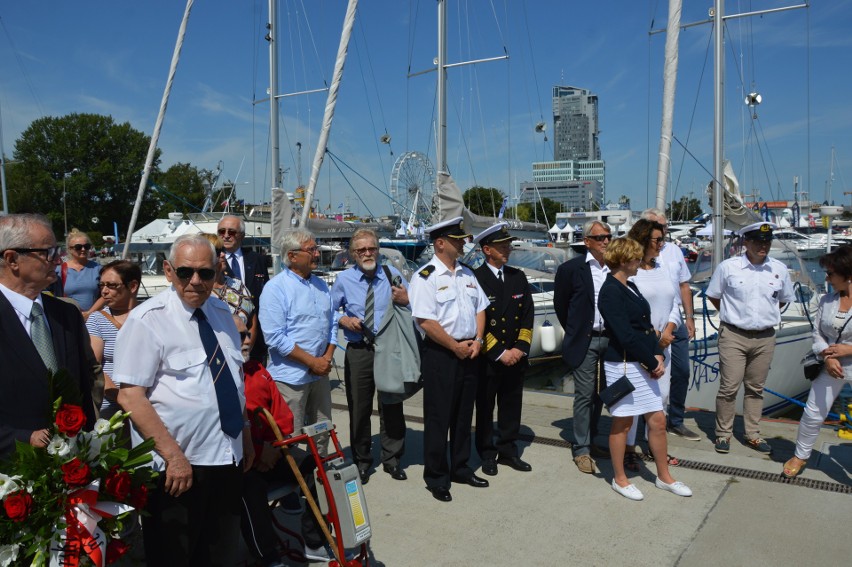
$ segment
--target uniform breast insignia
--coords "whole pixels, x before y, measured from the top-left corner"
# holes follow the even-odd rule
[[[432,273],[433,269],[431,266],[427,266],[419,271],[418,274],[424,279],[428,279],[429,277]]]
[[[492,303],[496,301],[496,296],[488,296],[488,301],[492,302]]]
[[[517,294],[512,296],[512,299],[518,299],[523,297],[523,294]]]
[[[437,291],[442,291],[446,289],[448,289],[449,286],[442,286],[438,288]]]

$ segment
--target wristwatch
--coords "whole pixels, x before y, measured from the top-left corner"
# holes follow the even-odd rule
[[[482,346],[484,345],[484,339],[479,337],[478,336],[475,340]]]

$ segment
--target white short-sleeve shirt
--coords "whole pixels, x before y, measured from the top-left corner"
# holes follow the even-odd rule
[[[235,439],[222,432],[215,388],[196,321],[192,318],[194,310],[181,301],[174,289],[170,288],[133,309],[118,334],[116,341],[113,379],[125,385],[146,387],[147,397],[168,431],[178,444],[191,464],[211,466],[238,463],[243,455],[241,435]],[[239,336],[226,303],[212,296],[201,307],[215,333],[238,391],[241,407],[245,409],[245,401]],[[165,461],[154,451],[154,470],[165,470]],[[144,440],[133,427],[130,433],[134,447]]]
[[[791,303],[795,298],[787,267],[781,262],[768,256],[762,264],[754,265],[744,255],[725,260],[716,268],[706,291],[707,296],[720,300],[720,319],[724,322],[742,329],[756,331],[776,326],[780,323],[780,303]]]
[[[454,269],[450,269],[436,256],[429,263],[412,277],[409,287],[409,298],[413,316],[422,319],[436,320],[449,335],[457,340],[474,338],[476,334],[476,315],[487,308],[490,303],[471,269],[457,261]]]

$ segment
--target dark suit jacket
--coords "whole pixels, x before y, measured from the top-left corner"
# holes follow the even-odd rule
[[[264,286],[269,280],[266,256],[246,248],[242,248],[245,272],[241,279],[251,293],[256,313],[259,308],[259,299]],[[267,353],[267,349],[258,320],[258,328],[250,330],[256,338],[251,354],[252,359],[265,363]],[[230,263],[226,261],[226,275],[233,277]]]
[[[663,354],[656,332],[651,322],[651,311],[650,306],[633,282],[627,282],[630,289],[608,274],[599,294],[599,308],[610,337],[607,351],[604,356],[605,361],[618,361],[639,362],[647,369],[655,369],[658,363],[654,356]]]
[[[505,367],[496,360],[505,349],[517,348],[529,356],[534,316],[534,307],[526,276],[521,270],[508,266],[503,266],[504,282],[499,281],[487,265],[483,264],[473,272],[479,283],[491,302],[486,311],[486,319],[484,352],[486,359],[497,364],[499,369],[510,368],[523,369],[528,365],[527,355],[515,367]]]
[[[0,372],[0,459],[6,459],[15,451],[15,440],[28,442],[33,431],[49,427],[51,423],[52,400],[48,389],[47,370],[32,341],[6,297],[0,292],[0,358],[3,362]],[[96,420],[91,390],[94,380],[93,368],[96,363],[81,313],[76,306],[47,295],[43,295],[44,309],[52,335],[55,352],[61,368],[67,370],[70,376],[79,386],[82,397],[82,406],[87,418],[86,429],[92,429]]]
[[[564,330],[563,347],[563,359],[570,370],[574,370],[583,362],[591,341],[591,332],[594,324],[595,302],[594,285],[590,267],[586,261],[586,254],[581,254],[562,264],[558,269],[555,277],[554,298],[554,308],[557,317]]]

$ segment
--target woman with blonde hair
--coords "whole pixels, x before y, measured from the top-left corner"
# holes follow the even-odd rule
[[[667,459],[666,423],[658,380],[665,372],[664,358],[657,333],[651,321],[651,307],[630,278],[635,275],[644,256],[643,246],[630,238],[618,238],[611,242],[604,255],[604,261],[611,270],[599,293],[598,306],[609,335],[609,344],[604,357],[604,369],[607,387],[622,378],[627,379],[634,390],[608,408],[613,418],[609,440],[614,475],[611,486],[617,492],[630,500],[643,500],[643,493],[628,480],[625,472],[624,459],[627,437],[635,416],[643,414],[649,429],[648,441],[657,469],[656,487],[681,496],[691,496],[692,492],[684,483],[677,481],[671,476]]]
[[[90,252],[92,244],[87,234],[75,228],[69,232],[66,238],[66,260],[57,267],[57,275],[62,284],[62,293],[64,297],[72,299],[82,311],[84,319],[88,318],[91,313],[102,308],[105,302],[100,296],[100,290],[98,286],[101,267],[97,262],[90,260]]]

